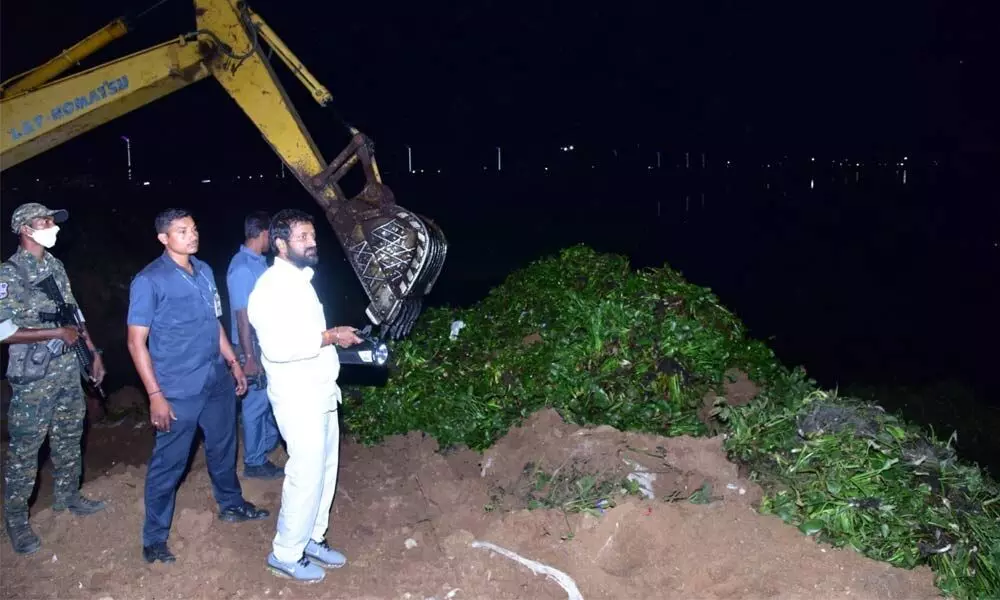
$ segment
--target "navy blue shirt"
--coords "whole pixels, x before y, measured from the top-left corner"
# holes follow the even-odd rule
[[[230,333],[231,342],[235,346],[240,346],[236,316],[237,311],[247,309],[250,294],[257,280],[268,268],[266,257],[255,253],[244,245],[241,245],[239,250],[232,258],[227,271],[227,286],[229,295],[231,328]]]
[[[127,321],[128,325],[149,327],[148,344],[155,374],[162,393],[170,399],[198,396],[217,383],[220,376],[226,376],[225,363],[220,352],[220,326],[221,306],[212,269],[205,263],[192,256],[190,260],[195,274],[189,274],[180,267],[165,253],[145,267],[132,281]]]

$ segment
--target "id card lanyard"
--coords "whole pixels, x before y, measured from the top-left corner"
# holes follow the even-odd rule
[[[191,276],[178,266],[174,266],[181,272],[183,279],[197,291],[199,295],[206,304],[214,313],[216,318],[220,318],[222,314],[221,300],[213,282],[206,276],[203,269],[198,269],[198,275],[205,280],[213,294],[213,298],[210,302],[204,295],[200,287],[192,280]]]

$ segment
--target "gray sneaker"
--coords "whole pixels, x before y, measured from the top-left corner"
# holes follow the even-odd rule
[[[267,566],[272,572],[281,577],[290,578],[303,583],[316,583],[322,581],[325,576],[324,570],[311,562],[308,558],[304,556],[294,563],[287,563],[279,561],[272,552],[267,559]]]
[[[329,569],[334,569],[343,567],[346,563],[346,557],[341,553],[331,548],[325,539],[319,542],[314,541],[310,539],[304,550],[305,556],[318,564],[322,567]]]

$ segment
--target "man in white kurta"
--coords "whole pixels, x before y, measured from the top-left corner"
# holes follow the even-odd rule
[[[325,537],[337,481],[339,453],[339,427],[337,410],[342,398],[337,382],[339,361],[333,344],[348,347],[361,341],[351,327],[327,328],[323,308],[312,285],[313,267],[318,261],[314,224],[309,215],[298,210],[285,210],[276,214],[270,225],[270,238],[276,253],[274,264],[261,275],[250,295],[247,310],[248,318],[258,335],[267,382],[267,390],[275,418],[288,452],[277,531],[267,563],[276,574],[311,582],[322,580],[325,575],[323,568],[338,568],[347,563],[345,557],[327,544]]]

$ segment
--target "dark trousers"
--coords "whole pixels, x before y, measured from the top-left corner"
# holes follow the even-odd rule
[[[242,405],[244,452],[244,464],[248,467],[264,465],[268,461],[267,453],[276,447],[278,440],[278,430],[266,390],[250,389],[243,398]]]
[[[244,502],[236,470],[237,439],[236,434],[236,397],[231,381],[221,377],[218,383],[198,396],[167,399],[177,419],[171,422],[169,432],[157,432],[155,444],[148,466],[145,484],[145,521],[142,534],[144,546],[167,541],[174,511],[177,487],[190,457],[195,435],[199,426],[204,433],[205,455],[215,498],[221,510],[239,506]]]

